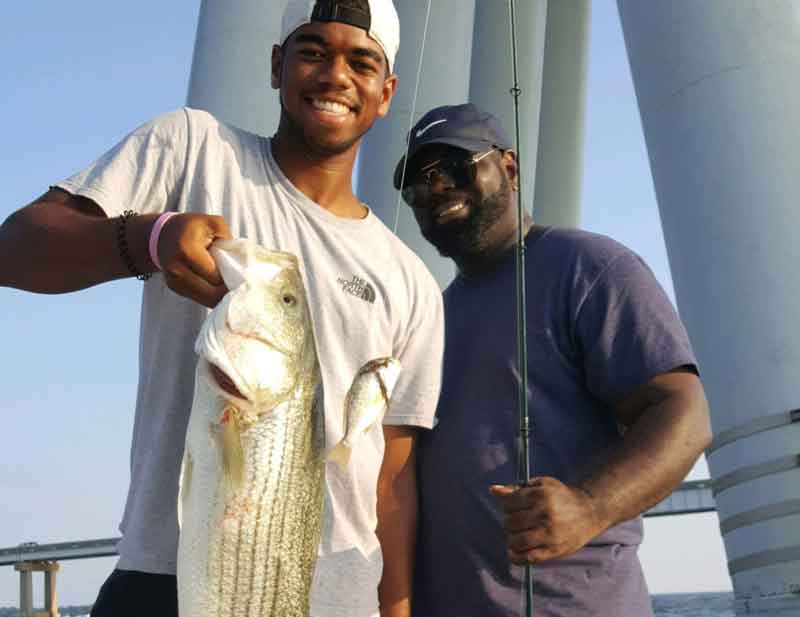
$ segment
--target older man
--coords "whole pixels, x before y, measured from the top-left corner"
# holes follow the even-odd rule
[[[640,617],[651,614],[649,597],[636,552],[643,536],[640,513],[663,498],[681,481],[710,440],[707,404],[687,334],[665,294],[639,256],[609,238],[587,232],[538,226],[528,217],[519,222],[516,207],[519,175],[513,147],[496,118],[470,105],[432,109],[411,131],[407,164],[401,159],[394,182],[413,211],[423,235],[459,268],[457,276],[445,292],[445,360],[437,428],[420,439],[418,457],[421,510],[415,586],[415,616],[509,617],[521,614],[523,603],[520,563],[535,564],[534,606],[536,616]],[[532,426],[532,477],[521,485],[515,483],[518,466],[515,253],[518,223],[524,226],[527,260],[528,401]]]

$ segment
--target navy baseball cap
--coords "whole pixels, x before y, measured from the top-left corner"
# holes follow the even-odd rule
[[[458,105],[437,107],[425,114],[416,124],[409,133],[407,155],[410,161],[422,146],[437,143],[446,144],[473,152],[477,152],[494,147],[502,149],[513,149],[512,144],[498,119],[492,115],[479,109],[471,103]],[[394,187],[399,190],[406,156],[404,155],[397,164],[394,175]]]

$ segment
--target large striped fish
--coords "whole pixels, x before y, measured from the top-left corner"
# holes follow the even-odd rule
[[[179,501],[178,595],[180,617],[308,617],[309,593],[319,541],[323,503],[324,467],[324,434],[322,384],[307,301],[296,257],[239,240],[217,243],[212,251],[230,291],[208,316],[195,343],[199,358],[183,461]],[[349,450],[360,434],[379,423],[399,372],[399,364],[391,358],[369,362],[355,377],[345,408],[347,433],[335,451]],[[381,400],[375,401],[374,391],[380,391]]]

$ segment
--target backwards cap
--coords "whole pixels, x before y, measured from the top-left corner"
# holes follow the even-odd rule
[[[302,26],[314,22],[338,22],[361,28],[381,47],[386,57],[390,72],[393,72],[395,59],[399,48],[399,20],[392,0],[367,0],[368,12],[341,5],[338,0],[289,0],[283,15],[281,33],[279,44],[283,45],[292,33]]]

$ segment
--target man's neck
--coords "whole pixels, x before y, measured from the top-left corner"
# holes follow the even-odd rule
[[[311,200],[334,215],[344,218],[360,219],[367,215],[367,210],[352,192],[352,176],[355,159],[360,142],[356,143],[344,153],[332,155],[322,155],[309,150],[300,140],[286,135],[280,129],[271,141],[271,152],[278,166],[293,185]]]
[[[474,278],[484,276],[493,272],[504,262],[509,253],[517,247],[518,236],[516,229],[512,233],[496,241],[479,253],[471,254],[464,254],[454,258],[458,271],[466,278]],[[534,226],[532,219],[526,215],[523,221],[523,239]]]

